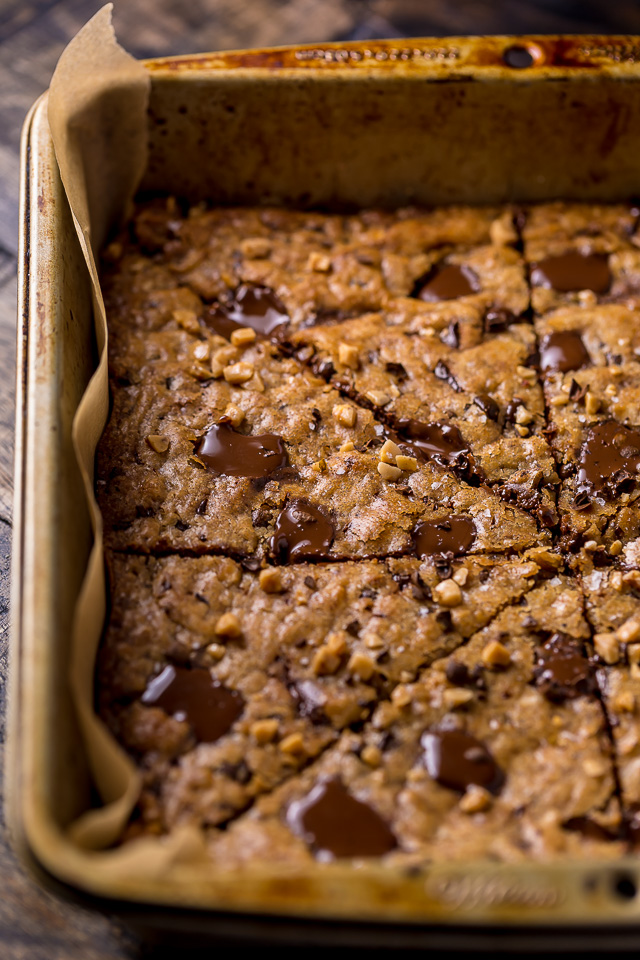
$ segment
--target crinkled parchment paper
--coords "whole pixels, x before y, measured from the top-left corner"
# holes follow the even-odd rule
[[[95,328],[100,361],[80,404],[73,425],[73,438],[92,518],[95,540],[75,614],[71,670],[71,687],[95,783],[105,806],[87,812],[71,826],[69,835],[75,844],[87,850],[104,850],[119,838],[138,796],[141,781],[135,767],[94,712],[93,691],[95,661],[106,610],[101,518],[94,495],[94,455],[108,413],[107,332],[105,310],[98,279],[97,257],[110,229],[127,215],[147,162],[147,110],[150,82],[146,69],[118,45],[111,24],[111,3],[100,10],[70,43],[61,57],[51,82],[48,109],[49,122],[61,176],[92,282]],[[199,861],[204,855],[204,846],[194,830],[184,830],[164,841],[145,839],[104,855],[112,869],[136,859],[137,873],[154,872],[177,860]]]

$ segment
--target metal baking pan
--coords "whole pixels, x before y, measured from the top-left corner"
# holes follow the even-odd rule
[[[640,945],[640,865],[632,858],[604,863],[437,865],[406,875],[372,866],[356,871],[340,863],[292,876],[257,867],[238,876],[213,869],[205,884],[158,876],[146,883],[104,868],[108,855],[83,853],[68,840],[65,827],[92,803],[92,787],[67,684],[66,667],[72,616],[91,544],[90,526],[71,444],[71,420],[95,363],[90,285],[58,173],[47,122],[45,94],[28,115],[23,134],[18,350],[18,390],[10,734],[7,780],[11,834],[21,858],[50,886],[83,902],[122,915],[146,930],[357,944],[486,948],[549,945],[573,948]],[[345,207],[417,203],[529,201],[555,199],[621,201],[640,194],[640,38],[495,37],[336,44],[216,54],[148,61],[152,84],[149,118],[150,158],[142,189],[223,203],[282,203],[291,205]]]

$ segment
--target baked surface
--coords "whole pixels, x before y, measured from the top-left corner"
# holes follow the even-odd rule
[[[635,207],[550,203],[525,209],[450,207],[337,215],[269,209],[183,208],[172,198],[141,203],[129,228],[104,252],[103,283],[110,329],[111,415],[97,454],[97,492],[104,519],[112,608],[97,666],[97,709],[112,731],[141,767],[144,787],[125,837],[165,833],[186,822],[202,828],[211,856],[224,863],[376,857],[403,864],[487,858],[510,861],[620,856],[640,839],[640,725],[640,245]]]

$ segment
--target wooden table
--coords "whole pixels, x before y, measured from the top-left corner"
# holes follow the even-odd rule
[[[477,33],[571,32],[640,33],[640,9],[636,0],[583,0],[579,3],[555,0],[377,0],[217,0],[119,0],[114,20],[122,44],[136,56],[144,57],[229,48],[327,40]],[[102,5],[101,0],[0,0],[0,327],[0,763],[4,752],[4,682],[6,678],[9,605],[9,576],[12,505],[16,276],[20,129],[28,107],[47,86],[59,54],[81,25]],[[0,793],[0,960],[103,960],[174,955],[141,944],[114,921],[61,902],[39,889],[18,865],[6,842]]]

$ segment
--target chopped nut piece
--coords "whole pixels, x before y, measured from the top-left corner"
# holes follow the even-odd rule
[[[262,393],[265,391],[265,387],[260,375],[256,372],[252,378],[242,384],[243,389],[257,392]]]
[[[351,441],[347,441],[339,447],[339,452],[342,453],[352,452],[355,448],[355,444]]]
[[[338,359],[340,364],[354,370],[357,370],[359,366],[359,354],[356,347],[344,343],[340,343],[338,349]]]
[[[250,734],[256,740],[258,744],[263,745],[272,741],[275,737],[278,731],[279,725],[279,721],[273,717],[256,721],[250,726]]]
[[[216,643],[212,643],[206,646],[206,653],[211,659],[215,661],[220,661],[224,657],[226,653],[226,649],[223,645]]]
[[[225,410],[225,415],[231,422],[234,427],[238,428],[245,419],[244,411],[235,404],[228,404]]]
[[[613,698],[613,705],[616,711],[620,712],[631,713],[635,713],[636,701],[635,696],[631,691],[627,690],[628,691],[622,691]]]
[[[347,669],[352,673],[360,677],[361,680],[367,681],[376,671],[376,666],[373,660],[366,654],[361,651],[355,651],[351,656],[347,664]]]
[[[341,404],[333,406],[333,417],[342,425],[350,428],[355,426],[357,416],[355,408],[347,404]]]
[[[493,798],[489,792],[484,788],[480,786],[472,784],[467,789],[459,803],[460,810],[465,813],[470,814],[481,812],[487,809],[491,806]]]
[[[598,545],[596,540],[591,539],[584,542],[584,549],[588,552],[593,552],[597,549]]]
[[[583,763],[583,769],[587,776],[594,777],[602,776],[608,772],[608,764],[606,760],[593,757],[587,757]]]
[[[531,380],[535,380],[537,378],[537,374],[534,369],[522,366],[517,366],[517,371],[518,375],[525,379]]]
[[[240,250],[243,256],[248,259],[262,259],[268,257],[272,248],[271,242],[267,238],[257,237],[250,237],[240,241]]]
[[[283,584],[281,571],[278,568],[268,567],[260,571],[259,578],[259,584],[261,589],[267,593],[279,593],[283,592],[285,588]]]
[[[615,571],[611,573],[609,582],[612,588],[617,592],[621,592],[623,588],[623,580],[622,575],[620,571]]]
[[[315,474],[319,474],[325,471],[327,467],[326,461],[325,459],[321,459],[311,464],[310,468]]]
[[[230,612],[226,612],[218,620],[215,626],[215,631],[216,635],[232,638],[238,638],[241,634],[241,627],[240,622],[237,616]]]
[[[464,586],[468,579],[469,570],[466,567],[462,567],[453,574],[452,579],[460,586]]]
[[[367,399],[369,399],[374,406],[378,407],[382,407],[389,403],[391,398],[388,394],[381,391],[368,391],[365,395]]]
[[[534,419],[533,415],[522,405],[517,408],[516,415],[516,423],[523,425],[530,424]]]
[[[169,439],[160,435],[150,435],[146,438],[149,446],[157,453],[164,453],[168,451],[170,444]]]
[[[312,668],[316,675],[329,675],[335,673],[339,667],[343,656],[347,650],[347,644],[344,634],[340,633],[332,633],[327,638],[327,642],[316,651],[312,663]]]
[[[418,469],[418,462],[416,458],[401,454],[395,457],[396,464],[401,470],[406,471],[413,472]]]
[[[211,361],[211,370],[216,378],[223,375],[225,367],[238,357],[238,351],[234,346],[230,346],[219,348],[213,353]]]
[[[600,408],[601,404],[600,400],[593,394],[588,390],[585,396],[585,409],[587,414],[592,415],[598,412]]]
[[[608,384],[605,388],[605,394],[610,397],[614,397],[617,392],[617,387],[613,384]]]
[[[193,376],[194,378],[203,381],[212,379],[212,370],[197,361],[189,365],[188,370],[189,374]]]
[[[377,468],[378,472],[383,479],[390,481],[394,481],[400,478],[403,472],[399,468],[381,461],[378,464]]]
[[[369,744],[364,747],[360,755],[363,762],[372,767],[378,767],[382,761],[382,753],[380,749],[373,745]]]
[[[299,732],[293,733],[283,739],[279,744],[279,749],[284,753],[295,755],[296,754],[304,754],[304,743],[302,734]]]
[[[445,707],[449,710],[453,710],[468,705],[475,697],[474,692],[470,690],[462,688],[449,688],[444,690],[443,695],[443,702]]]
[[[569,397],[565,394],[559,394],[549,400],[550,405],[555,407],[566,406],[569,402]]]
[[[379,459],[384,462],[395,466],[397,456],[402,454],[400,447],[388,438],[378,452]]]
[[[524,437],[528,437],[530,434],[529,428],[518,424],[516,424],[515,429],[519,436]]]
[[[200,341],[193,345],[192,354],[193,358],[202,362],[206,361],[210,359],[211,347],[209,341]]]
[[[623,623],[617,630],[617,635],[620,641],[624,643],[631,643],[640,639],[640,615],[635,615]]]
[[[491,242],[497,246],[504,246],[516,243],[518,239],[518,236],[515,228],[511,211],[507,210],[502,216],[492,221],[489,230]]]
[[[627,657],[630,664],[640,664],[640,644],[630,644],[627,648]]]
[[[255,342],[257,336],[255,331],[250,327],[242,327],[233,331],[230,338],[231,342],[234,346],[243,347]]]
[[[609,665],[617,663],[620,658],[620,642],[618,636],[613,633],[605,633],[595,634],[593,638],[594,646],[596,653]]]
[[[224,379],[231,384],[235,384],[244,383],[253,377],[255,371],[252,364],[244,362],[239,362],[232,365],[226,366],[223,371]]]
[[[376,634],[368,634],[364,639],[365,646],[370,649],[377,650],[382,649],[385,645],[384,641]]]
[[[618,556],[622,552],[623,546],[622,542],[620,540],[616,540],[611,543],[609,550],[609,554],[612,556]]]
[[[448,607],[455,607],[462,603],[462,593],[458,584],[450,578],[442,581],[434,587],[433,592],[436,601],[443,606]]]
[[[534,562],[541,568],[549,570],[558,570],[562,568],[564,562],[562,557],[546,548],[540,547],[536,547],[526,551],[526,557]]]
[[[185,330],[189,333],[196,335],[200,334],[200,326],[197,315],[194,311],[182,308],[180,308],[174,311],[173,316],[176,322]]]
[[[635,589],[640,589],[640,571],[636,570],[632,570],[622,575],[623,581],[631,586]]]
[[[493,640],[488,643],[484,648],[482,652],[482,659],[484,664],[491,669],[500,668],[506,668],[511,662],[511,655],[508,649],[499,641]]]
[[[307,266],[311,271],[326,273],[330,271],[332,266],[330,256],[314,251],[309,254]]]
[[[398,684],[391,693],[391,699],[396,707],[402,708],[408,705],[412,699],[411,694],[407,687]]]

